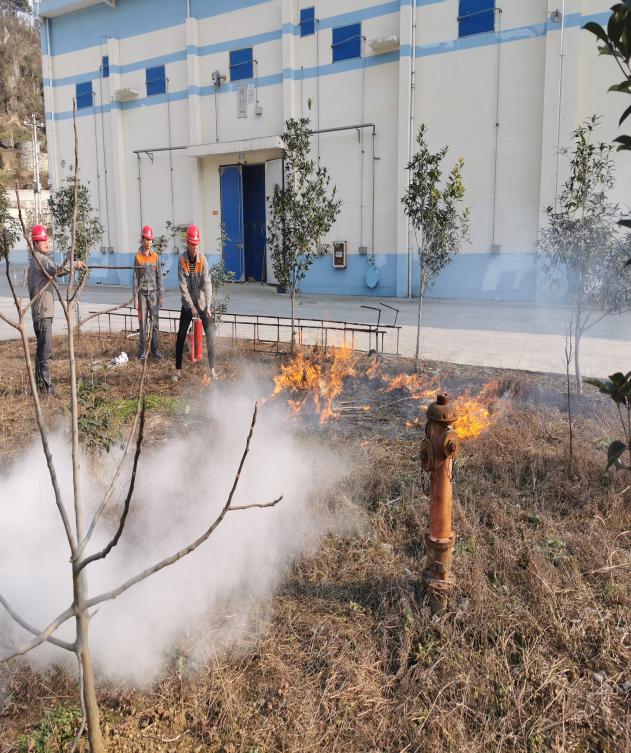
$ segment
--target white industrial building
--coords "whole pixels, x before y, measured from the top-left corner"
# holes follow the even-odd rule
[[[465,158],[466,203],[471,207],[471,241],[435,284],[432,296],[525,301],[540,300],[552,294],[536,268],[535,244],[543,213],[564,179],[564,158],[557,153],[579,121],[594,113],[605,115],[600,137],[606,141],[614,138],[623,100],[605,91],[618,77],[613,60],[596,56],[596,39],[580,28],[589,20],[607,22],[609,0],[64,0],[42,0],[40,7],[47,131],[52,185],[58,187],[73,159],[72,102],[76,99],[82,180],[88,181],[104,227],[103,263],[129,265],[144,223],[162,233],[168,220],[177,225],[197,222],[210,262],[218,257],[221,221],[229,238],[223,255],[238,279],[274,282],[265,247],[266,196],[281,173],[280,135],[286,118],[310,115],[314,129],[313,154],[329,169],[343,201],[342,211],[327,241],[347,251],[343,266],[335,267],[332,252],[317,258],[302,285],[304,292],[405,296],[415,291],[416,251],[400,201],[407,184],[406,166],[418,125],[426,122],[433,147],[449,145],[449,159]],[[618,200],[631,196],[631,162],[618,161]],[[103,283],[126,283],[130,272],[110,270],[92,278]],[[175,242],[165,256],[168,284],[175,283]]]

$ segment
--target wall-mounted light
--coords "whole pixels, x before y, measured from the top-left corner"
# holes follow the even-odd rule
[[[370,47],[376,54],[380,54],[398,49],[400,45],[399,38],[397,35],[389,35],[391,36],[382,37],[370,40],[368,43]]]
[[[226,76],[216,69],[211,75],[213,84],[216,88],[220,88],[222,81],[225,81]]]

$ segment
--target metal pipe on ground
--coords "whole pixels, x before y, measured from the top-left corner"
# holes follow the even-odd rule
[[[452,525],[452,487],[453,465],[459,442],[458,437],[453,428],[453,424],[457,418],[456,410],[446,393],[438,394],[436,401],[428,407],[427,414],[426,435],[421,446],[421,460],[423,469],[430,474],[430,495],[429,525],[425,535],[427,561],[422,575],[424,591],[433,614],[441,613],[447,606],[450,592],[453,586],[450,575],[455,537]]]

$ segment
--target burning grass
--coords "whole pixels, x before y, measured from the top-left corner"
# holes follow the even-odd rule
[[[297,400],[306,441],[323,441],[350,457],[355,470],[322,506],[346,510],[360,521],[358,534],[329,536],[318,551],[298,562],[271,603],[261,606],[239,644],[197,663],[187,636],[174,651],[170,671],[159,684],[145,690],[108,686],[99,689],[110,751],[166,751],[348,753],[488,752],[543,753],[562,751],[617,753],[631,750],[631,503],[625,475],[603,472],[605,442],[617,427],[607,402],[594,395],[577,400],[574,461],[568,468],[566,416],[561,412],[563,383],[555,378],[445,365],[419,375],[396,373],[396,365],[340,356],[327,358],[309,353],[289,364],[298,381],[277,391],[273,400]],[[464,442],[454,470],[455,590],[448,614],[437,620],[415,600],[424,556],[423,534],[428,503],[418,455],[424,408],[439,389],[447,389],[458,400]],[[75,682],[58,669],[41,676],[23,664],[14,664],[2,681],[7,693],[0,714],[0,751],[15,751],[19,735],[38,729],[47,709],[75,707]],[[189,385],[178,394],[168,380],[168,367],[151,365],[149,391],[182,401],[201,386],[202,373],[191,369]],[[122,371],[108,382],[116,400],[133,396],[133,375]],[[211,614],[196,629],[211,641],[223,615]],[[275,363],[258,364],[272,386]],[[177,407],[161,416],[166,424],[177,420]],[[369,406],[370,411],[349,410],[349,405]],[[229,372],[225,358],[219,365],[224,375]],[[225,604],[226,615],[238,606]]]

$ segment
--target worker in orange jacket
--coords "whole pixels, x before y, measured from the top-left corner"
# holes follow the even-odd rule
[[[133,282],[133,295],[138,315],[140,335],[139,348],[139,360],[144,361],[146,357],[147,345],[147,333],[150,323],[152,327],[151,342],[151,350],[153,357],[160,361],[163,357],[158,347],[159,309],[163,303],[163,285],[161,268],[158,255],[153,249],[153,230],[149,225],[142,227],[141,240],[141,247],[135,256]]]
[[[205,332],[210,373],[211,378],[216,378],[216,373],[214,367],[214,332],[211,308],[212,298],[212,286],[209,268],[206,257],[200,253],[199,247],[201,240],[199,228],[193,224],[187,228],[187,250],[181,255],[178,265],[178,279],[181,296],[181,308],[176,345],[176,369],[173,379],[179,381],[181,374],[184,346],[188,329],[194,317],[199,317]]]

